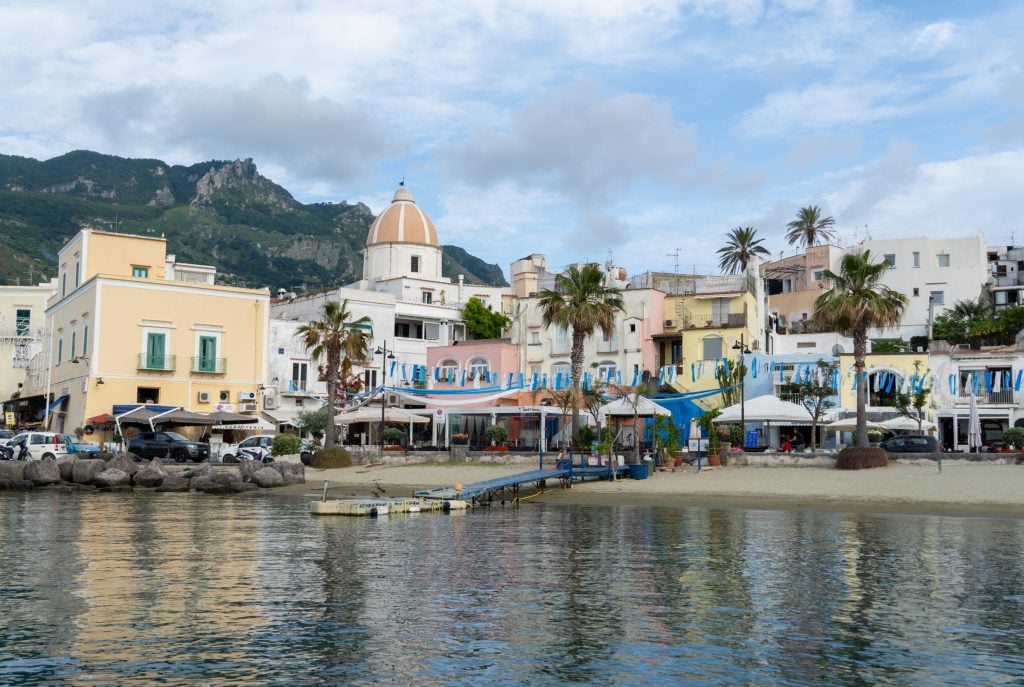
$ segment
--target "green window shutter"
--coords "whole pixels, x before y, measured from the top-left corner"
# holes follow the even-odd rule
[[[82,352],[83,356],[88,354],[88,338],[89,330],[88,325],[84,325],[83,329],[83,333]]]
[[[201,336],[199,342],[199,371],[206,372],[215,372],[216,368],[217,342],[216,337],[208,336]]]
[[[165,369],[166,337],[164,333],[150,332],[147,336],[146,365],[146,369]]]

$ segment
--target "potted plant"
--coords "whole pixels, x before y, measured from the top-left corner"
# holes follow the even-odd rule
[[[707,435],[708,439],[708,466],[717,466],[721,464],[720,456],[721,448],[721,441],[716,430],[714,421],[721,413],[721,409],[717,408],[713,408],[704,412],[704,414],[697,418],[697,422],[703,433]]]
[[[405,433],[400,429],[393,427],[389,427],[384,430],[382,434],[386,448],[391,448],[392,450],[396,448],[401,448],[405,438]]]
[[[451,434],[451,443],[454,445],[468,445],[469,439],[469,435],[466,433],[457,432]]]
[[[499,451],[508,451],[506,443],[508,437],[508,433],[504,427],[497,425],[493,425],[484,430],[484,437],[490,441],[490,446],[484,450]]]
[[[682,437],[678,427],[671,416],[657,415],[654,420],[654,430],[657,434],[663,460],[658,461],[661,466],[666,467],[670,465],[681,466],[683,461],[683,456],[681,452]]]

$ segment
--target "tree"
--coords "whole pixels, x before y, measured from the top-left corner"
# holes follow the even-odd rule
[[[866,395],[867,383],[864,377],[865,359],[869,328],[892,328],[899,323],[908,302],[907,296],[880,283],[888,268],[885,262],[873,262],[869,250],[844,254],[841,260],[838,274],[826,269],[823,273],[823,281],[829,288],[816,299],[814,318],[820,325],[831,328],[853,339],[855,368],[857,417],[856,446],[863,449],[869,445],[866,424]]]
[[[570,378],[572,387],[579,387],[582,374],[585,340],[599,328],[607,335],[613,332],[616,312],[624,310],[620,289],[605,285],[604,275],[597,264],[572,265],[564,272],[556,276],[554,288],[541,291],[538,298],[545,327],[555,325],[572,329],[572,341],[570,353]],[[576,435],[579,425],[579,399],[572,398],[572,435]]]
[[[914,361],[914,372],[909,391],[905,392],[901,389],[897,391],[894,400],[894,406],[901,416],[907,417],[917,422],[918,426],[918,432],[921,432],[921,426],[925,414],[924,410],[927,404],[927,400],[931,389],[925,384],[921,371],[921,361]]]
[[[324,434],[326,426],[326,408],[320,408],[320,409],[302,412],[297,415],[296,420],[301,429],[312,435],[314,439],[318,441]]]
[[[756,256],[770,256],[769,250],[761,245],[763,239],[756,238],[757,231],[752,227],[734,227],[727,236],[727,243],[716,252],[720,255],[719,266],[723,273],[732,274],[745,272],[749,261]]]
[[[741,395],[743,391],[740,385],[745,379],[747,372],[747,365],[741,360],[727,366],[724,364],[719,366],[715,371],[715,375],[719,388],[723,389],[722,396],[723,406],[731,406],[741,401]]]
[[[352,321],[347,299],[340,303],[332,301],[324,302],[319,318],[299,327],[296,333],[314,358],[323,360],[323,379],[327,382],[328,392],[325,422],[325,449],[334,448],[336,435],[335,416],[338,388],[340,383],[349,376],[353,361],[365,361],[369,356],[369,329],[371,322],[367,316]]]
[[[496,339],[501,337],[502,333],[510,324],[510,320],[502,313],[489,310],[478,297],[472,297],[463,305],[462,316],[468,333],[475,339]]]
[[[817,449],[817,427],[825,412],[836,405],[832,398],[837,395],[837,389],[832,386],[833,375],[837,369],[837,364],[819,359],[816,363],[817,372],[806,376],[796,383],[784,384],[781,390],[784,398],[801,405],[807,410],[811,417],[811,450]]]
[[[818,244],[824,244],[835,240],[835,235],[833,230],[834,222],[833,217],[823,217],[820,209],[817,205],[800,208],[795,219],[787,224],[788,231],[786,235],[787,242],[791,245],[800,245],[805,248]]]

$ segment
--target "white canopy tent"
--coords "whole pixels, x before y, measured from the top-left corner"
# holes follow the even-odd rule
[[[811,416],[807,409],[800,405],[782,400],[771,394],[767,394],[746,401],[742,408],[743,419],[747,422],[767,422],[781,424],[811,424]],[[724,408],[721,413],[714,422],[739,422],[741,418],[741,403]]]
[[[857,428],[857,424],[856,417],[852,417],[836,420],[824,425],[823,428],[829,431],[842,432],[855,432]],[[866,420],[866,429],[871,430],[875,430],[892,429],[882,423]]]
[[[880,423],[882,427],[889,430],[901,432],[906,431],[918,431],[919,429],[924,432],[931,432],[936,429],[936,425],[930,421],[922,420],[919,428],[917,420],[904,416],[899,416]]]
[[[601,406],[600,410],[608,416],[617,417],[652,417],[656,415],[671,416],[671,411],[651,400],[642,396],[636,402],[636,394],[631,394],[626,398],[620,398]]]

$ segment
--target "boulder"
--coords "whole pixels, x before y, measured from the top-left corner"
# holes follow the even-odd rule
[[[76,458],[67,456],[63,456],[58,459],[58,467],[62,482],[63,481],[69,483],[73,481],[73,469]]]
[[[157,492],[186,492],[190,491],[190,485],[188,480],[181,477],[168,475],[160,484],[156,489]],[[136,478],[136,482],[138,482],[139,477],[137,473]]]
[[[190,484],[191,489],[207,493],[238,493],[247,490],[239,475],[229,472],[208,472],[209,473],[191,479]]]
[[[212,468],[209,462],[205,461],[196,465],[195,467],[191,467],[187,469],[182,473],[182,477],[189,480],[210,475],[212,472]]]
[[[26,480],[17,480],[0,478],[0,490],[27,490],[31,489],[35,486],[33,482]]]
[[[238,464],[238,470],[243,482],[252,482],[254,474],[264,467],[262,463],[248,459],[241,459]]]
[[[280,473],[285,485],[305,483],[305,467],[302,463],[280,462],[275,462],[270,466]]]
[[[95,457],[104,461],[108,461],[114,457],[115,453],[106,450],[102,450],[96,454]],[[128,456],[135,456],[129,453]]]
[[[135,485],[145,487],[160,487],[169,476],[169,474],[159,460],[155,459],[148,464],[139,468],[132,478]],[[182,479],[186,486],[187,488],[187,481]]]
[[[86,460],[76,459],[73,464],[71,481],[77,484],[93,484],[96,475],[107,467],[103,460],[96,459]]]
[[[106,468],[94,476],[94,485],[101,488],[108,487],[130,486],[131,482],[131,476],[123,470],[112,468]]]
[[[262,488],[270,488],[283,486],[285,482],[280,472],[272,467],[266,466],[256,471],[252,477],[252,481],[258,486]]]
[[[55,458],[45,458],[41,460],[29,462],[25,468],[24,479],[31,481],[36,485],[40,486],[59,483],[61,479],[60,471]]]
[[[24,461],[0,461],[0,480],[16,481],[20,481],[25,479],[24,475],[25,467],[29,464]]]
[[[133,454],[122,453],[118,453],[110,459],[105,462],[107,469],[116,469],[124,472],[131,476],[135,475],[141,466],[133,460]]]

